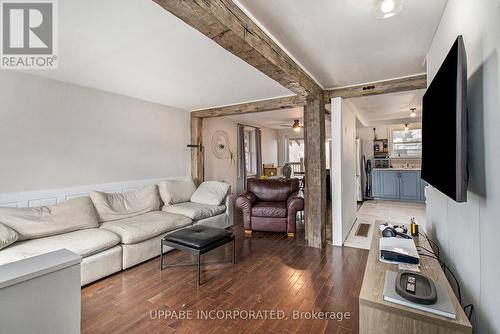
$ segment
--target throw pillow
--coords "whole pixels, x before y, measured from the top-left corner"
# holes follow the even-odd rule
[[[213,181],[204,181],[198,188],[191,197],[191,202],[202,204],[213,205],[220,205],[227,195],[230,187],[228,183]]]
[[[158,193],[158,189],[156,185],[151,185],[141,189],[133,190],[122,193],[107,193],[94,191],[90,193],[90,197],[97,212],[99,222],[104,222],[123,219],[147,213],[153,211],[158,211],[160,207],[160,199]]]
[[[191,179],[187,180],[168,180],[160,182],[159,186],[160,194],[162,200],[166,206],[172,204],[176,204],[185,202],[189,202],[191,197],[196,189],[193,181]]]
[[[18,234],[12,229],[8,226],[2,223],[0,223],[0,249],[2,249],[6,247],[15,242],[18,238]]]

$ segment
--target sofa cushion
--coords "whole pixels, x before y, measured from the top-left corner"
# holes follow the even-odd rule
[[[18,242],[0,251],[0,265],[64,248],[85,257],[95,254],[110,248],[116,245],[120,242],[119,236],[109,231],[97,228],[91,228],[48,237]]]
[[[212,205],[202,204],[190,202],[184,202],[186,203],[181,203],[167,206],[163,208],[163,210],[170,213],[182,215],[190,218],[193,220],[198,220],[203,219],[217,215],[226,212],[226,205]]]
[[[89,194],[96,209],[99,222],[105,222],[128,218],[131,217],[144,214],[153,211],[158,211],[160,208],[160,201],[157,185],[152,185],[140,189],[128,191],[123,193],[106,193],[94,191]]]
[[[160,182],[159,185],[160,195],[163,202],[166,206],[179,203],[186,202],[190,201],[191,195],[195,192],[196,188],[192,179],[188,179],[184,180],[168,180]]]
[[[4,248],[15,242],[18,238],[18,234],[12,229],[8,226],[4,224],[0,223],[0,249]]]
[[[0,222],[15,230],[19,236],[19,240],[25,240],[44,237],[84,229],[98,227],[95,210],[89,197],[78,197],[55,205],[29,208],[10,208],[6,207],[0,208]]]
[[[210,181],[204,181],[196,190],[191,197],[191,202],[202,204],[213,205],[220,205],[226,197],[228,193],[230,185],[224,182]]]
[[[265,217],[286,218],[287,216],[287,202],[257,202],[252,208],[252,216],[257,217]]]
[[[103,223],[100,228],[111,231],[119,235],[123,244],[132,244],[140,242],[170,231],[191,225],[192,223],[191,219],[184,216],[158,211],[154,212],[150,212],[143,215],[137,216],[115,221]]]

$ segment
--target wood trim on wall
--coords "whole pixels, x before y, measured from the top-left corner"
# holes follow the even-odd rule
[[[70,187],[44,190],[40,190],[9,193],[0,193],[0,207],[14,207],[21,208],[34,207],[48,205],[54,205],[76,197],[88,196],[93,191],[98,191],[110,193],[121,193],[132,190],[140,189],[146,186],[158,184],[162,181],[169,180],[185,180],[190,177],[180,176],[178,177],[168,177],[139,180],[133,180],[100,184],[96,184]]]

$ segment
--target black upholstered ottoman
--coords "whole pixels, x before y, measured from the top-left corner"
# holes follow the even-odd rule
[[[162,270],[168,267],[173,267],[190,265],[194,264],[177,264],[163,265],[163,249],[165,245],[175,249],[187,251],[193,253],[197,256],[197,269],[196,284],[198,288],[200,285],[200,275],[201,255],[226,244],[232,241],[233,245],[232,263],[235,264],[235,239],[233,233],[224,229],[217,228],[201,225],[190,227],[173,232],[167,235],[161,239],[160,268]]]

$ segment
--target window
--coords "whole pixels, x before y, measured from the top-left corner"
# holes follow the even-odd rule
[[[392,158],[402,157],[403,158],[420,158],[422,150],[422,132],[420,127],[411,127],[406,130],[403,128],[394,128],[389,130],[390,138],[390,154]]]
[[[244,135],[245,158],[247,175],[253,175],[257,174],[256,167],[255,133],[254,130],[245,130]]]
[[[304,157],[304,147],[305,149],[304,139],[289,139],[288,142],[288,162],[293,162],[297,163],[302,161]]]

